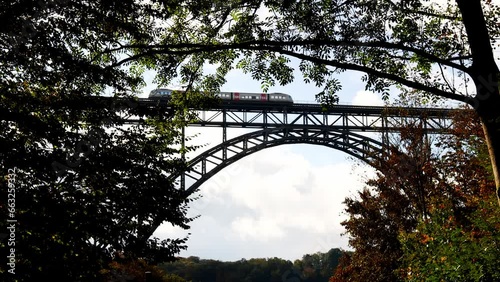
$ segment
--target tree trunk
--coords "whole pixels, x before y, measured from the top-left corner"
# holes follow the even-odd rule
[[[475,84],[477,91],[476,97],[469,102],[478,113],[481,119],[485,136],[487,143],[495,181],[497,198],[500,205],[500,119],[499,69],[495,62],[490,39],[480,0],[455,0],[462,15],[462,20],[467,34],[472,56],[472,64],[468,72]]]
[[[494,98],[484,100],[484,102],[480,103],[477,111],[481,119],[483,129],[488,148],[493,173],[496,187],[496,191],[498,203],[500,207],[500,98],[498,95],[498,87]]]

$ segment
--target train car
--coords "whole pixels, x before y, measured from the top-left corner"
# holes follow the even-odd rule
[[[257,93],[235,92],[222,92],[214,94],[220,98],[224,101],[230,101],[234,103],[246,103],[250,104],[267,103],[292,104],[293,104],[293,100],[291,96],[287,94],[281,93]]]
[[[293,100],[291,96],[287,94],[281,93],[256,93],[234,92],[221,92],[214,94],[225,102],[235,103],[250,104],[270,103],[277,104],[293,104]],[[158,88],[160,89],[155,89],[150,92],[149,97],[151,99],[168,99],[171,95],[174,90],[163,88]]]
[[[172,94],[173,90],[169,89],[161,88],[157,89],[155,89],[150,92],[149,97],[151,99],[157,99],[166,98],[166,99],[170,98],[171,94]]]

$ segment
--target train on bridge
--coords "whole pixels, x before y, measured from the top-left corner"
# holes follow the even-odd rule
[[[303,114],[306,112],[310,114],[315,113],[319,113],[323,114],[327,112],[332,114],[347,113],[365,117],[369,115],[379,117],[383,115],[388,116],[423,116],[441,118],[447,119],[453,109],[441,108],[405,107],[371,106],[347,105],[338,105],[340,104],[326,106],[321,104],[295,102],[289,94],[281,93],[257,93],[235,92],[219,92],[214,95],[223,101],[224,106],[232,107],[238,110],[245,109],[261,110],[265,108],[280,111],[285,109],[289,113],[296,113]],[[166,101],[167,103],[173,92],[184,92],[181,90],[174,90],[166,88],[159,88],[151,91],[148,98],[143,98],[143,103],[151,103],[150,105],[156,106],[158,101]]]
[[[273,104],[288,105],[292,105],[294,102],[291,96],[287,94],[281,93],[257,93],[235,92],[220,92],[215,94],[216,97],[218,97],[225,102],[228,102],[242,104],[261,104],[266,103]],[[149,95],[149,99],[167,99],[171,96],[174,91],[183,91],[181,90],[174,90],[166,88],[159,88],[151,91]]]

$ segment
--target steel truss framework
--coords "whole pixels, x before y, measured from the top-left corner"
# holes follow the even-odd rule
[[[449,113],[455,110],[445,109],[413,108],[346,106],[337,106],[325,109],[318,105],[301,104],[282,108],[263,107],[227,107],[215,110],[207,110],[198,112],[199,120],[192,125],[231,127],[260,128],[278,127],[285,125],[310,126],[320,126],[340,128],[351,131],[374,131],[378,132],[393,131],[398,131],[409,124],[419,122],[430,132],[440,132],[444,129],[448,129],[450,125]]]
[[[192,126],[221,127],[223,131],[223,138],[222,143],[202,153],[189,162],[189,171],[183,175],[175,175],[176,180],[180,178],[181,189],[190,194],[194,192],[208,179],[224,168],[242,158],[263,149],[285,144],[296,144],[301,143],[325,146],[345,152],[370,164],[380,161],[388,150],[389,134],[398,132],[410,125],[417,125],[427,134],[443,134],[450,129],[452,112],[457,110],[445,109],[406,108],[349,106],[335,106],[326,110],[317,105],[297,105],[280,108],[253,106],[227,105],[221,108],[198,112],[199,120]],[[228,140],[226,131],[230,128],[244,128],[261,129]],[[365,132],[378,132],[381,140],[377,140],[366,135]]]
[[[376,153],[383,150],[384,144],[371,138],[355,133],[350,133],[346,131],[339,131],[335,129],[321,128],[299,128],[289,125],[281,127],[264,129],[245,134],[226,141],[206,151],[190,161],[189,170],[184,176],[192,183],[185,191],[189,194],[193,193],[197,188],[212,176],[227,166],[244,157],[263,149],[285,144],[296,144],[301,143],[305,144],[322,145],[345,152],[353,156],[369,162],[380,159],[381,155]]]

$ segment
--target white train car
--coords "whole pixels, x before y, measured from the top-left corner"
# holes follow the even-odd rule
[[[258,103],[288,104],[293,104],[293,100],[291,96],[287,94],[283,93],[257,93],[235,92],[222,92],[214,94],[222,100],[227,102],[255,104]],[[150,92],[149,97],[151,99],[169,99],[169,98],[174,90],[169,89],[165,88],[158,88],[160,89],[155,89]]]

